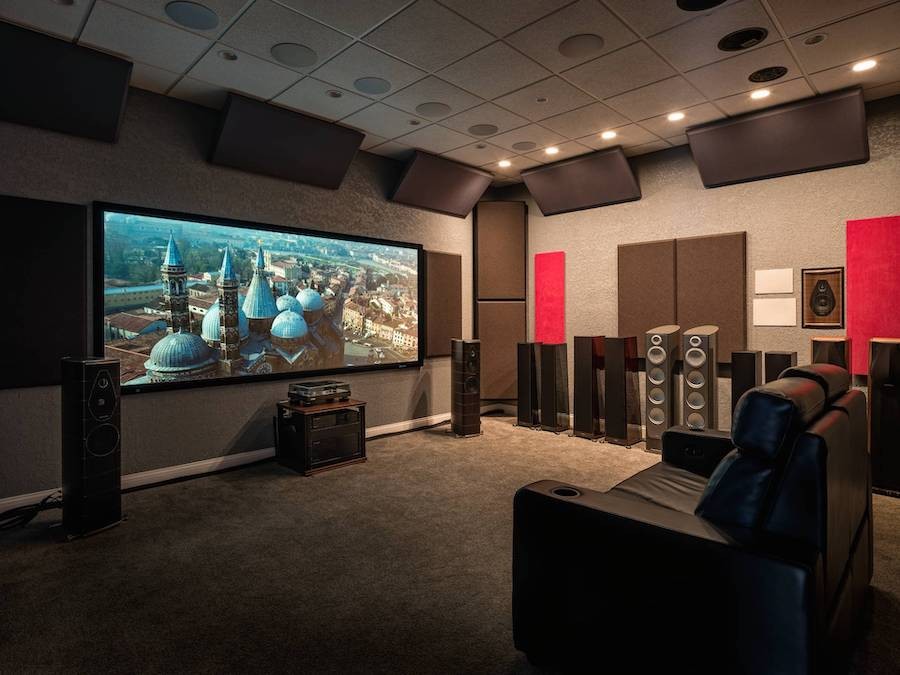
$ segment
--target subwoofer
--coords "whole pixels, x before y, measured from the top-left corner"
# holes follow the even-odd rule
[[[605,347],[606,438],[607,442],[629,447],[642,439],[639,388],[639,371],[637,339],[634,335],[625,337],[605,337]]]
[[[453,339],[451,343],[451,427],[454,434],[464,437],[481,434],[480,415],[480,340],[463,340]]]
[[[662,432],[678,423],[675,419],[675,364],[678,358],[680,325],[665,325],[650,329],[645,336],[645,389],[646,393],[645,408],[645,430],[646,446],[648,450],[660,451],[662,446]]]
[[[733,414],[738,401],[744,393],[762,384],[762,351],[732,351],[731,370],[731,409]]]
[[[895,495],[900,494],[900,339],[882,338],[873,338],[870,342],[869,365],[869,431],[873,489]]]
[[[717,340],[718,326],[706,325],[687,330],[683,335],[683,421],[687,427],[694,430],[717,429],[718,394],[717,387]]]
[[[774,351],[765,353],[765,362],[764,366],[765,376],[765,382],[768,383],[778,379],[784,370],[797,365],[797,353],[788,351]]]
[[[839,366],[849,371],[851,368],[851,344],[850,337],[838,336],[811,337],[811,363],[827,363]]]
[[[605,433],[605,423],[603,381],[605,369],[604,336],[574,336],[574,413],[573,432],[575,436],[591,439],[601,438]]]
[[[540,343],[529,343],[517,343],[517,425],[534,428],[540,426],[540,405],[539,394],[540,390],[539,375]]]
[[[541,411],[540,418],[542,430],[551,431],[558,433],[569,429],[568,369],[567,364],[567,344],[541,344]]]
[[[122,519],[121,492],[120,413],[120,366],[118,360],[98,358],[65,358],[61,360],[62,383],[62,452],[63,526],[68,536],[82,536],[118,524]]]

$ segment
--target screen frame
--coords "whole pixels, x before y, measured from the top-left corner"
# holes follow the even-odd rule
[[[230,385],[291,379],[302,380],[319,376],[415,368],[424,367],[426,310],[425,305],[425,252],[422,244],[303,228],[223,217],[98,201],[93,201],[92,206],[92,261],[93,301],[91,325],[94,331],[93,345],[95,354],[102,356],[105,352],[104,328],[103,324],[105,304],[104,286],[105,234],[104,213],[111,212],[249,229],[261,230],[333,239],[343,241],[402,247],[415,249],[417,254],[418,345],[417,359],[404,362],[301,371],[237,376],[135,385],[121,384],[120,391],[126,395],[181,389]]]

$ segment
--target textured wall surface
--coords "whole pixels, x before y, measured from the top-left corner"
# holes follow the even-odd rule
[[[533,279],[533,254],[560,249],[566,252],[566,333],[570,342],[574,335],[617,335],[617,244],[739,231],[747,231],[748,349],[797,351],[799,363],[808,363],[811,335],[839,334],[843,331],[804,330],[798,327],[752,327],[752,308],[754,269],[794,267],[795,295],[800,295],[800,268],[845,265],[845,222],[849,219],[900,214],[900,96],[868,104],[868,120],[871,160],[865,164],[704,190],[687,146],[631,159],[644,197],[638,201],[545,218],[524,189],[507,188],[496,196],[503,199],[525,199],[528,203],[529,279]],[[720,427],[730,428],[729,380],[720,380]],[[533,280],[529,292],[529,336],[534,334]]]
[[[463,298],[472,298],[472,220],[433,214],[386,201],[400,171],[396,163],[364,152],[357,155],[339,191],[331,191],[211,165],[205,162],[218,116],[204,108],[136,90],[131,90],[119,142],[114,145],[0,122],[0,194],[87,204],[99,200],[415,242],[433,250],[461,254],[463,261]],[[285,396],[288,381],[279,381],[135,395],[123,399],[123,471],[129,473],[272,446],[271,419],[275,402]],[[59,485],[59,390],[53,387],[0,391],[0,438],[4,447],[0,461],[0,498]],[[449,411],[449,358],[427,360],[425,368],[359,374],[348,377],[356,397],[369,401],[368,424],[380,425]],[[65,282],[37,264],[32,282],[48,284],[48,305],[39,311],[52,310],[52,287]],[[463,337],[472,336],[471,302],[463,301]]]

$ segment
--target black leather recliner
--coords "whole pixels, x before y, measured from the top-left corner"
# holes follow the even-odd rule
[[[545,479],[519,489],[514,500],[513,613],[515,645],[534,662],[586,667],[595,672],[788,673],[822,673],[841,663],[864,608],[872,572],[871,500],[865,395],[851,389],[848,372],[831,364],[786,369],[779,380],[747,392],[737,405],[731,434],[672,429],[663,436],[662,461],[603,493]]]

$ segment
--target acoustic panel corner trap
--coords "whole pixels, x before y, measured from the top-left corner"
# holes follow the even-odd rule
[[[534,337],[535,342],[555,344],[566,342],[565,323],[565,253],[561,251],[534,254],[534,292],[535,314]]]
[[[425,265],[426,285],[426,296],[425,301],[426,323],[425,357],[449,356],[451,352],[451,339],[462,337],[462,259],[460,255],[430,251],[426,251]]]

